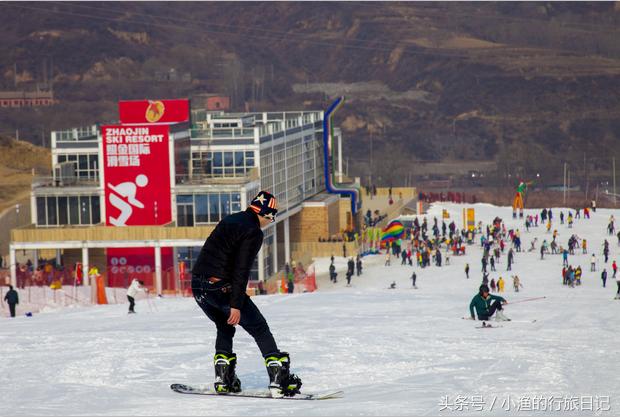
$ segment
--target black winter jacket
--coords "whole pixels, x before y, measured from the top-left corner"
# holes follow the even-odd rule
[[[4,298],[5,301],[9,304],[19,304],[18,292],[13,289],[10,289],[6,294]]]
[[[230,284],[232,288],[230,306],[239,309],[243,307],[248,279],[254,261],[262,245],[263,235],[257,215],[250,208],[245,211],[236,213],[226,217],[220,221],[206,241],[201,250],[200,254],[192,271],[193,275],[205,280],[211,277],[221,278],[223,285]]]

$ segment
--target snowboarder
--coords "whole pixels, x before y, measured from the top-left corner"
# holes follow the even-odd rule
[[[135,298],[138,292],[141,291],[148,292],[148,289],[144,285],[144,281],[140,280],[134,278],[127,291],[127,298],[129,302],[129,307],[128,314],[136,314],[134,309],[135,305]]]
[[[507,304],[507,301],[502,297],[489,294],[489,287],[483,284],[479,288],[479,293],[473,297],[470,303],[470,318],[475,321],[474,308],[479,320],[485,321],[495,314],[496,320],[501,321],[510,321],[503,313],[503,304]]]
[[[13,319],[16,315],[16,305],[19,304],[19,297],[17,291],[15,290],[14,289],[12,285],[9,285],[9,291],[5,294],[4,299],[7,303],[9,307],[10,315]]]
[[[413,288],[417,288],[416,284],[417,276],[415,272],[414,271],[411,277],[412,281],[412,286]]]
[[[465,268],[466,278],[469,279],[469,272],[470,268],[468,263],[466,263]]]
[[[290,372],[290,357],[288,353],[280,351],[265,319],[257,307],[246,293],[247,284],[253,263],[262,245],[264,236],[261,229],[274,222],[278,211],[275,196],[265,191],[260,191],[246,210],[229,215],[221,220],[207,239],[192,271],[192,289],[195,300],[209,318],[215,323],[217,330],[214,361],[215,375],[215,391],[223,393],[241,391],[241,383],[235,373],[237,358],[233,350],[233,339],[237,325],[243,327],[255,340],[263,356],[269,377],[269,389],[273,397],[292,396],[299,392],[302,383],[300,378]]]
[[[389,289],[395,289],[396,287],[396,283],[394,280],[390,285]]]
[[[603,282],[603,286],[604,288],[606,287],[607,273],[606,269],[604,268],[601,274],[601,278]]]

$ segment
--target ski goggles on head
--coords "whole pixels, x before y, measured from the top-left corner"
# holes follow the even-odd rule
[[[275,196],[265,191],[260,191],[250,204],[250,208],[258,215],[264,217],[268,219],[272,222],[275,222],[276,216],[278,211],[277,208],[277,202]]]

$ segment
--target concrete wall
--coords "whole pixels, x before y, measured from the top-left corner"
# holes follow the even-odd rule
[[[315,257],[329,257],[332,255],[336,257],[341,257],[344,255],[343,250],[343,244],[346,248],[346,253],[347,257],[357,255],[358,250],[358,246],[356,242],[301,242],[297,243],[291,243],[291,252],[292,260],[305,262],[304,264],[308,263],[307,259],[311,259]]]
[[[317,206],[303,207],[301,212],[291,217],[290,224],[290,232],[291,242],[318,242],[319,238],[327,238],[339,232],[341,228],[339,208],[339,202],[338,201],[322,206]]]

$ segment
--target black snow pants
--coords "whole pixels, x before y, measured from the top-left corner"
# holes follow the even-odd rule
[[[490,317],[494,315],[497,310],[501,310],[503,309],[502,304],[499,300],[494,300],[492,304],[489,307],[488,311],[488,315],[481,315],[477,318],[484,321],[489,320]]]
[[[215,323],[217,330],[215,348],[216,352],[233,353],[233,339],[236,329],[227,323],[230,313],[230,293],[228,289],[207,290],[202,277],[194,276],[192,280],[192,289],[195,300],[207,316]],[[265,319],[257,307],[252,301],[249,296],[245,295],[245,300],[241,309],[239,325],[254,338],[261,352],[264,357],[279,351],[273,336]]]
[[[129,312],[135,312],[134,309],[135,305],[135,301],[134,297],[132,297],[128,295],[127,297],[129,302]]]

